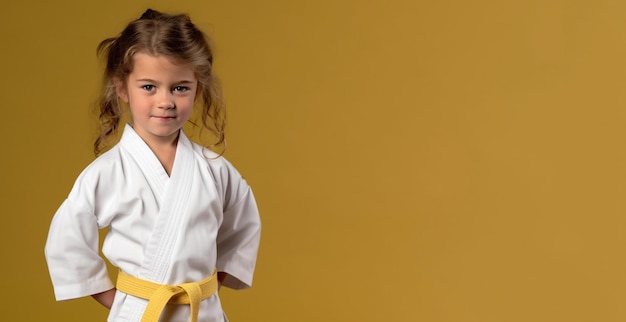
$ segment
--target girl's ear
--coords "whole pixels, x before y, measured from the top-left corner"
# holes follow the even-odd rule
[[[129,99],[128,98],[128,94],[123,81],[116,77],[114,78],[113,79],[113,84],[115,87],[117,95],[126,103],[128,103]]]

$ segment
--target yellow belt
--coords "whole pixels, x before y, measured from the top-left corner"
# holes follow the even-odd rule
[[[141,321],[144,322],[157,322],[166,304],[190,304],[191,313],[190,318],[190,322],[197,322],[200,301],[212,296],[218,290],[217,269],[211,276],[199,282],[184,283],[176,285],[167,285],[155,283],[128,275],[119,270],[116,288],[123,292],[149,301]]]

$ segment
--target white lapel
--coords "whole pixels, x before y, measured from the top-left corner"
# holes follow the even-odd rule
[[[158,159],[149,147],[143,140],[128,123],[125,128],[120,142],[123,148],[127,150],[139,166],[158,201],[160,207],[165,190],[170,179],[167,173]]]
[[[170,259],[178,239],[184,237],[183,224],[187,217],[187,209],[193,175],[195,169],[192,145],[181,129],[179,136],[173,168],[161,199],[161,206],[151,236],[146,245],[144,252],[144,258],[140,272],[140,277],[159,283],[164,283],[171,265]],[[165,171],[161,165],[161,170]]]

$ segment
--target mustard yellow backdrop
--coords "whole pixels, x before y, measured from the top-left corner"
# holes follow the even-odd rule
[[[4,1],[0,9],[0,137],[2,149],[0,180],[2,321],[104,321],[107,312],[90,299],[56,303],[42,253],[50,218],[69,191],[76,176],[92,160],[91,143],[96,130],[90,108],[97,95],[101,66],[94,55],[98,42],[119,32],[124,25],[150,7],[165,11],[187,12],[216,41],[216,67],[224,85],[229,114],[227,158],[237,166],[254,188],[263,217],[264,229],[254,288],[243,292],[221,291],[231,321],[288,321],[569,322],[626,320],[626,2],[619,0],[577,1],[556,0],[478,1],[353,0],[281,1],[27,1]]]

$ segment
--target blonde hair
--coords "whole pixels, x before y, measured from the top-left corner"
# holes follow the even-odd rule
[[[224,130],[226,121],[225,116],[225,110],[221,97],[221,90],[217,81],[213,74],[213,55],[207,36],[193,24],[188,15],[183,14],[171,15],[148,9],[140,18],[128,24],[119,36],[103,40],[97,47],[97,54],[104,57],[106,64],[103,79],[102,91],[99,101],[99,113],[100,133],[94,144],[94,153],[98,155],[107,149],[107,140],[117,132],[122,115],[122,111],[117,94],[115,81],[125,83],[128,76],[133,70],[133,55],[139,52],[143,52],[155,56],[162,55],[176,63],[191,65],[198,80],[198,91],[196,95],[200,97],[202,106],[201,121],[200,129],[207,129],[216,137],[216,141],[209,147],[225,146]],[[199,126],[191,121],[194,125]]]

